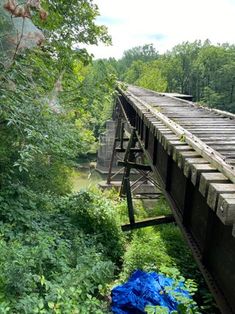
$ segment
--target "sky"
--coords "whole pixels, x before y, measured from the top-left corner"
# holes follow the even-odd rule
[[[88,47],[88,51],[94,54],[95,58],[104,58],[115,57],[116,59],[121,58],[124,51],[134,47],[152,43],[158,52],[163,53],[184,41],[191,42],[198,39],[204,40],[208,39],[214,44],[228,42],[234,45],[235,41],[235,0],[93,0],[99,6],[100,15],[97,19],[97,24],[106,25],[112,38],[112,46],[108,47],[103,45]]]

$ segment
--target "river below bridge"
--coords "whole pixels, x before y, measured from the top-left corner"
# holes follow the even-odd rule
[[[96,171],[95,166],[95,162],[91,162],[84,160],[86,161],[79,162],[79,166],[73,169],[72,178],[73,192],[79,192],[80,190],[87,189],[98,186],[98,183],[105,179]]]

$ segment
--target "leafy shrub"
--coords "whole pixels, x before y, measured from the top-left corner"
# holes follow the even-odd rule
[[[94,234],[98,243],[102,243],[105,254],[109,257],[115,262],[119,262],[124,252],[124,246],[123,237],[120,226],[118,224],[118,214],[113,206],[111,202],[106,199],[101,195],[90,192],[84,192],[86,191],[64,198],[64,202],[61,209],[69,213],[72,217],[72,221],[77,227],[82,229],[85,234]]]
[[[85,192],[75,196],[54,198],[50,195],[37,194],[23,187],[15,186],[15,190],[2,190],[0,194],[0,214],[1,218],[0,229],[0,266],[1,270],[0,277],[0,313],[56,313],[60,314],[81,313],[109,313],[108,304],[104,297],[107,292],[107,286],[114,277],[116,266],[111,259],[120,259],[123,249],[122,244],[121,233],[113,217],[113,209],[109,207],[109,203],[102,201],[100,197]],[[110,238],[109,248],[103,246],[108,243]],[[92,209],[97,209],[94,214]],[[109,231],[106,235],[105,228]],[[88,209],[86,213],[84,206]],[[79,215],[80,221],[76,219]]]

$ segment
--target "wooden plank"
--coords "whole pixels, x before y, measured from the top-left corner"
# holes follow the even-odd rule
[[[208,164],[208,163],[205,159],[200,157],[195,157],[197,158],[184,158],[183,169],[184,175],[187,177],[191,176],[191,165],[194,164]]]
[[[193,151],[191,146],[190,146],[184,142],[180,142],[180,144],[178,145],[173,145],[173,158],[174,160],[174,155],[177,155],[178,152],[184,152]]]
[[[124,182],[126,195],[127,203],[128,213],[130,225],[133,225],[135,222],[134,210],[132,198],[130,183],[129,176],[127,177],[128,176],[124,177]]]
[[[227,152],[231,151],[235,151],[235,145],[222,145],[220,146],[216,144],[215,145],[211,144],[213,145],[210,145],[213,149],[219,152],[227,151]]]
[[[234,158],[230,158],[232,159],[226,157],[225,159],[227,163],[233,165],[234,167],[235,163],[235,159]]]
[[[212,166],[209,164],[192,164],[191,167],[191,181],[195,187],[199,182],[200,177],[201,173],[211,172],[216,171],[216,168]]]
[[[185,143],[179,140],[179,139],[177,140],[172,140],[164,141],[164,143],[162,143],[163,146],[166,151],[167,151],[168,155],[173,155],[175,145],[176,146],[185,146]]]
[[[174,134],[171,130],[167,129],[169,130],[162,132],[158,131],[157,134],[157,138],[161,144],[163,141],[163,137],[166,135],[170,135]]]
[[[165,150],[167,150],[168,142],[169,141],[178,141],[179,139],[175,134],[171,135],[172,134],[168,135],[170,134],[164,134],[164,136],[162,136],[162,140],[161,143],[163,146]]]
[[[169,118],[174,119],[182,118],[186,119],[193,118],[201,119],[204,118],[208,118],[208,115],[206,114],[198,114],[197,113],[196,118],[194,113],[190,114],[188,113],[182,114],[178,113],[180,114],[172,113],[164,112],[164,110],[162,110],[162,113]]]
[[[219,194],[228,193],[228,194],[235,193],[235,184],[234,184],[213,183],[209,184],[207,200],[207,204],[209,205],[211,209],[216,210]]]
[[[235,158],[235,152],[225,151],[220,151],[220,153],[223,158],[223,160],[226,160],[228,158]],[[233,168],[234,170],[234,167]]]
[[[191,146],[203,157],[207,160],[215,167],[226,176],[233,182],[235,183],[235,173],[234,168],[225,162],[224,161],[220,154],[219,154],[214,150],[210,148],[198,138],[167,117],[159,112],[154,111],[154,109],[146,103],[143,102],[133,95],[130,97],[135,101],[140,102],[144,106],[151,112],[157,116],[157,118],[164,122],[167,127],[180,137],[184,136],[186,142]]]
[[[220,118],[222,117],[215,117],[217,116],[211,117],[207,115],[208,116],[201,118],[203,119],[203,123],[205,123],[205,124],[209,121],[215,121],[213,122],[222,121],[226,121],[223,119]],[[196,118],[195,116],[193,117],[189,117],[187,118],[187,122],[194,121],[199,121],[197,116]],[[184,122],[185,121],[185,117],[179,117],[176,119],[181,120]],[[228,119],[227,121],[229,121]]]
[[[193,151],[184,151],[179,153],[177,157],[178,157],[177,163],[179,168],[182,169],[184,168],[185,159],[188,158],[197,158],[201,157],[198,153],[192,150]]]
[[[187,130],[191,131],[189,132],[199,131],[206,133],[209,131],[223,131],[227,130],[225,131],[230,131],[234,132],[235,128],[235,126],[228,126],[220,127],[216,124],[215,123],[213,127],[211,126],[204,127],[200,126],[195,126],[195,125],[191,127],[187,127]]]
[[[226,141],[221,141],[217,139],[216,139],[213,141],[203,141],[208,145],[219,145],[217,146],[222,145],[220,146],[227,145],[235,145],[235,142],[232,138],[230,141],[228,137]],[[235,149],[235,146],[234,147]]]
[[[202,126],[202,125],[201,121],[196,120],[194,121],[182,121],[181,124],[183,126]],[[223,120],[220,121],[216,120],[216,126],[217,124],[219,127],[230,126],[235,126],[235,122],[233,123],[232,123],[227,120],[227,121],[223,119]],[[212,119],[206,122],[207,127],[208,126],[214,126],[215,124],[215,120],[213,119]]]
[[[188,131],[189,132],[193,134],[202,135],[214,135],[212,134],[218,135],[216,134],[221,135],[226,134],[231,135],[229,134],[234,135],[234,130],[229,130],[223,129],[225,130],[217,130],[219,131],[213,130],[202,131],[200,130],[193,130],[192,132]]]
[[[205,197],[207,197],[209,183],[229,183],[229,180],[222,174],[218,172],[214,172],[210,173],[211,172],[207,173],[201,173],[199,185],[199,190],[201,194]]]
[[[231,119],[235,119],[235,114],[225,111],[223,111],[218,109],[214,109],[212,110],[226,117],[229,117]]]
[[[216,214],[225,225],[231,225],[235,223],[235,193],[233,194],[220,194],[219,196]]]
[[[172,146],[173,152],[172,150],[172,154],[173,160],[177,162],[178,160],[179,153],[180,155],[182,151],[183,152],[193,152],[193,150],[189,145],[185,145],[185,142],[184,145],[182,145]]]
[[[202,134],[198,137],[202,140],[205,141],[217,141],[219,142],[226,141],[230,140],[228,141],[234,140],[235,142],[235,137],[232,135],[226,135],[228,136],[220,135],[216,135],[216,133],[213,137],[213,135]]]

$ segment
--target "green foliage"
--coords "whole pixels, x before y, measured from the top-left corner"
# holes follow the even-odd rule
[[[100,75],[101,63],[91,64],[91,58],[84,49],[80,49],[80,44],[95,44],[99,41],[109,43],[110,39],[104,26],[99,26],[94,23],[99,10],[92,1],[54,1],[40,1],[49,14],[48,19],[41,21],[33,14],[32,20],[45,34],[47,40],[42,48],[16,51],[7,65],[1,62],[0,87],[0,133],[1,137],[0,152],[0,268],[0,313],[61,313],[66,314],[109,313],[108,304],[105,298],[107,284],[112,280],[116,269],[114,262],[120,261],[123,250],[123,243],[121,232],[113,215],[114,211],[111,205],[91,193],[61,197],[70,192],[71,169],[79,156],[86,155],[95,142],[110,106],[114,93],[115,75],[111,68]],[[11,30],[2,18],[0,24],[1,37]],[[9,14],[0,7],[0,13]],[[102,108],[105,99],[105,110]]]
[[[48,37],[56,44],[62,46],[71,48],[73,44],[83,43],[90,44],[96,44],[100,41],[107,43],[111,40],[107,33],[107,28],[101,24],[100,26],[95,24],[95,19],[99,14],[97,5],[90,0],[83,0],[79,1],[73,0],[69,2],[65,0],[55,1],[49,1],[43,0],[42,5],[49,13],[47,20],[40,22],[35,16],[35,20],[37,24],[47,31]]]
[[[93,62],[91,65],[87,66],[86,70],[87,72],[82,83],[81,88],[82,93],[84,100],[86,104],[85,112],[90,112],[92,119],[90,119],[90,128],[97,138],[104,129],[104,123],[111,115],[113,100],[116,94],[115,89],[117,85],[117,78],[115,70],[109,62],[98,60]],[[87,120],[86,118],[84,127],[88,128],[87,127]],[[81,110],[79,113],[81,114]]]
[[[95,25],[95,19],[98,14],[98,7],[91,1],[42,1],[42,5],[48,12],[48,19],[40,21],[37,14],[33,14],[32,20],[45,34],[47,41],[41,49],[22,50],[20,54],[16,53],[8,66],[2,66],[0,78],[0,132],[2,140],[0,146],[0,185],[5,186],[9,182],[28,186],[36,191],[41,191],[65,194],[71,191],[69,179],[70,169],[74,164],[78,156],[85,155],[89,152],[96,141],[111,105],[115,83],[115,75],[103,66],[103,75],[100,75],[101,69],[100,63],[90,64],[91,58],[83,49],[74,49],[74,44],[87,43],[96,44],[99,40],[109,44],[110,40],[105,27]],[[4,35],[6,30],[2,24],[0,31]],[[10,15],[1,8],[2,13]]]
[[[1,302],[0,311],[7,313],[103,313],[108,313],[107,303],[103,300],[106,292],[106,286],[113,278],[115,266],[110,258],[116,261],[120,259],[123,250],[121,232],[114,218],[110,203],[102,201],[101,197],[87,192],[65,198],[60,198],[42,194],[38,194],[21,187],[13,187],[16,189],[1,191],[0,198],[0,213],[1,217],[0,232],[0,248],[1,252],[0,261],[1,270],[0,279],[0,298]]]
[[[194,298],[191,300],[182,299],[179,313],[204,313],[211,314],[219,313],[212,296],[208,290],[200,272],[198,269],[189,249],[186,244],[178,227],[174,224],[168,224],[154,227],[150,227],[133,231],[128,234],[127,241],[127,249],[124,255],[123,269],[120,275],[120,281],[126,281],[134,270],[139,269],[146,271],[154,271],[162,273],[166,276],[174,279],[178,282],[184,282],[185,287]],[[149,203],[146,208],[138,203],[137,206],[138,210],[136,211],[138,215],[136,219],[151,217],[161,215],[166,215],[170,213],[169,206],[164,198],[160,198],[153,207],[149,209]],[[149,313],[165,313],[165,309],[161,307],[148,307]],[[127,210],[121,203],[118,207],[118,211],[121,212],[121,219],[127,214]],[[115,201],[115,194],[113,198]]]
[[[181,276],[179,271],[175,268],[169,268],[165,266],[161,266],[163,267],[160,267],[160,273],[164,274],[167,277],[173,278],[175,282],[173,286],[171,287],[164,287],[164,290],[166,294],[170,293],[176,300],[179,304],[177,309],[178,310],[172,313],[191,314],[199,314],[198,308],[195,301],[191,298],[187,298],[180,293],[173,290],[177,288],[177,287],[183,284],[184,286],[184,290],[188,291],[192,298],[194,295],[197,291],[197,285],[193,280],[189,279],[186,280],[183,276]],[[147,306],[145,309],[148,314],[153,314],[157,313],[162,314],[166,313],[166,314],[170,313],[168,309],[162,306]]]
[[[151,227],[140,230],[133,232],[131,245],[128,250],[125,254],[124,259],[124,272],[125,276],[127,276],[136,269],[142,269],[147,271],[154,270],[158,271],[160,267],[164,265],[169,267],[173,267],[177,265],[177,254],[180,259],[183,254],[176,253],[174,259],[168,251],[169,247],[172,247],[177,252],[178,248],[182,250],[182,246],[183,240],[179,241],[181,237],[179,230],[175,227],[169,226],[161,228],[155,228],[155,229]],[[164,240],[162,237],[162,232],[165,236]],[[185,261],[181,261],[183,262],[181,266],[184,266]],[[181,258],[187,259],[187,256],[183,257]],[[183,250],[187,251],[186,246]],[[175,243],[177,247],[174,247]],[[154,250],[151,248],[157,248]]]
[[[125,77],[125,73],[130,66],[131,66],[133,62],[138,61],[147,62],[155,59],[158,57],[158,53],[155,49],[152,44],[145,44],[147,45],[139,46],[135,47],[123,52],[123,58],[116,64],[116,68],[119,75],[121,79]]]
[[[125,81],[128,83],[132,84],[136,84],[137,80],[141,77],[143,69],[143,68],[145,64],[144,62],[140,60],[135,60],[137,61],[133,61],[131,65],[128,69],[125,74]]]
[[[170,51],[162,55],[150,54],[152,57],[143,57],[141,51],[141,47],[132,48],[124,53],[122,59],[117,62],[115,66],[119,75],[120,79],[124,79],[127,82],[157,91],[175,92],[192,95],[194,99],[211,107],[215,107],[224,110],[235,112],[234,88],[235,84],[234,68],[235,66],[235,46],[227,44],[217,45],[212,45],[207,39],[204,43],[200,41],[196,41],[192,43],[185,42],[176,46]]]
[[[141,75],[138,80],[137,78],[136,84],[141,86],[147,88],[160,92],[165,92],[167,89],[167,81],[163,75],[162,72],[161,68],[161,64],[158,60],[146,64],[143,68],[143,70]]]
[[[95,193],[89,192],[81,192],[75,196],[71,196],[64,198],[63,207],[66,212],[70,213],[73,223],[86,234],[95,234],[97,242],[102,244],[105,254],[115,262],[119,262],[124,252],[124,249],[121,229],[118,224],[118,218],[114,219],[116,214],[116,210],[111,203],[101,195]]]

